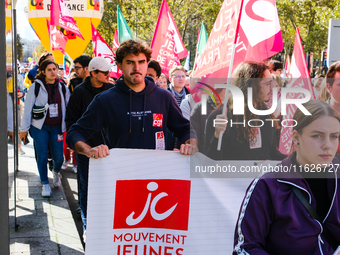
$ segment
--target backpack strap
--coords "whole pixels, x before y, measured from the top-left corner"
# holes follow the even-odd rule
[[[40,89],[40,85],[41,87],[40,83],[36,82],[35,83],[35,97],[39,97],[38,96]],[[66,92],[66,87],[64,83],[62,82],[60,82],[60,83],[62,87],[62,92],[65,100]]]
[[[65,100],[66,91],[66,87],[64,83],[62,82],[61,81],[62,91],[64,98]]]
[[[37,99],[40,89],[40,85],[41,87],[40,83],[36,82],[35,83],[35,96]]]

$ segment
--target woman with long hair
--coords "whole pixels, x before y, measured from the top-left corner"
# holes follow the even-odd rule
[[[256,115],[249,110],[248,101],[248,88],[252,88],[252,103],[254,108],[258,110],[268,110],[267,103],[272,95],[273,91],[273,79],[266,64],[250,61],[241,63],[233,72],[233,84],[241,90],[244,96],[244,102],[237,101],[234,103],[243,104],[244,108],[244,115],[237,115],[233,114],[234,95],[229,93],[227,104],[227,116],[221,115],[222,111],[222,106],[210,114],[206,128],[206,139],[208,146],[206,153],[211,159],[224,160],[228,159],[233,160],[256,160],[279,159],[285,158],[285,155],[281,154],[277,149],[275,134],[275,130],[277,125],[275,116],[271,114],[263,116]],[[224,133],[222,139],[222,146],[220,151],[217,150],[217,142],[221,130]],[[226,119],[222,123],[219,121],[215,123],[215,119]]]
[[[331,95],[327,87],[327,80],[325,79],[324,78],[320,85],[319,90],[319,92],[318,99],[323,101],[326,102],[328,101],[331,96]]]
[[[49,197],[52,192],[49,183],[47,172],[48,146],[49,146],[52,154],[53,162],[53,183],[55,188],[61,185],[61,177],[60,172],[63,161],[63,133],[66,129],[65,119],[66,109],[66,105],[70,96],[69,91],[58,79],[58,64],[52,60],[47,59],[40,63],[37,76],[35,81],[30,88],[27,94],[24,112],[21,123],[19,136],[21,140],[26,140],[29,131],[33,139],[34,145],[36,149],[37,165],[41,182],[43,184],[42,193],[42,197]]]
[[[338,183],[337,171],[339,163],[335,156],[339,143],[340,121],[339,115],[327,104],[318,100],[308,101],[303,105],[312,115],[305,115],[298,108],[294,116],[296,125],[293,129],[293,152],[276,167],[276,171],[259,176],[249,186],[242,204],[236,226],[234,242],[234,254],[275,254],[279,255],[294,254],[325,254],[333,254],[340,244],[340,187]]]

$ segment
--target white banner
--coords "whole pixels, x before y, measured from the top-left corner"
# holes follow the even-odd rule
[[[136,255],[184,255],[231,254],[233,249],[233,236],[240,206],[246,190],[252,179],[248,178],[190,178],[190,156],[182,156],[179,152],[167,151],[120,149],[114,149],[108,158],[90,160],[88,206],[87,216],[86,255],[101,255],[112,254],[123,255],[127,254]]]

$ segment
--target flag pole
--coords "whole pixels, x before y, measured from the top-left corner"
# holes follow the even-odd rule
[[[196,46],[195,58],[193,68],[193,69],[195,72],[195,68],[197,59],[197,54],[200,38],[200,30],[198,30],[198,34]],[[201,22],[204,23],[204,21]],[[202,26],[201,27],[202,29]]]
[[[47,19],[46,18],[47,22],[48,30],[49,34],[50,48],[50,52],[53,56],[52,46],[51,31],[52,33],[51,29],[51,25],[49,20]]]
[[[236,46],[238,35],[241,17],[242,9],[244,0],[241,0],[241,4],[239,14],[239,16],[236,29],[234,42],[232,48],[232,54],[230,63],[229,67],[228,76],[227,85],[231,85],[231,77],[234,59]],[[226,116],[226,108],[228,96],[228,89],[225,90],[225,95],[224,100],[222,114]],[[218,141],[217,150],[219,151],[221,150],[221,146],[223,133],[221,130],[219,134]]]

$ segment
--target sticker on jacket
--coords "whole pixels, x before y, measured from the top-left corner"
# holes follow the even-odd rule
[[[156,137],[156,148],[154,149],[159,150],[165,150],[165,144],[163,131],[159,131],[161,132],[157,132],[155,133]]]
[[[250,140],[250,149],[262,148],[262,141],[261,132],[260,128],[254,128],[256,129],[252,129],[255,134],[255,139],[253,143],[252,144]]]
[[[59,134],[58,137],[58,141],[63,141],[64,139],[63,134]]]
[[[50,118],[57,117],[58,117],[58,104],[56,103],[54,104],[50,104],[49,107],[49,112]]]
[[[163,118],[163,114],[155,114],[154,112],[153,117],[153,126],[156,127],[162,127]]]

